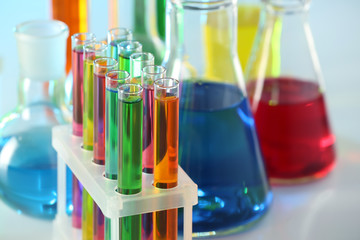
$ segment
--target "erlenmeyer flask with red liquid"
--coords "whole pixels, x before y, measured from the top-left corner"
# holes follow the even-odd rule
[[[307,16],[310,0],[264,0],[265,21],[260,25],[250,59],[245,71],[246,85],[251,106],[254,116],[260,143],[265,160],[268,173],[272,183],[291,183],[304,182],[323,177],[329,173],[334,165],[336,156],[335,151],[335,137],[331,130],[327,114],[324,95],[325,88],[309,25],[307,21]],[[269,64],[270,52],[277,55],[278,62],[276,66]],[[275,26],[278,21],[282,22],[280,35],[274,33]]]

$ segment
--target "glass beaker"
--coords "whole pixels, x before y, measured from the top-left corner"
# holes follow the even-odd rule
[[[266,19],[260,27],[246,72],[247,88],[258,132],[260,143],[264,156],[269,176],[274,183],[293,183],[307,181],[325,176],[333,167],[335,162],[335,138],[331,131],[327,115],[324,96],[324,84],[310,29],[307,20],[307,16],[310,0],[291,0],[285,1],[271,0],[265,2]],[[278,52],[272,52],[278,55],[278,71],[271,71],[272,65],[267,63],[274,40],[278,42]],[[274,36],[276,24],[279,18],[282,23],[280,36]]]
[[[32,21],[23,23],[16,26],[15,31],[20,67],[19,98],[19,104],[15,110],[2,117],[0,121],[0,194],[3,200],[21,212],[44,218],[52,218],[56,215],[57,189],[57,155],[51,144],[51,131],[53,126],[64,123],[63,116],[54,99],[54,88],[57,82],[65,76],[66,39],[69,34],[68,28],[64,23],[57,21],[43,20],[45,21]]]
[[[249,107],[236,48],[236,0],[218,0],[214,1],[202,0],[193,1],[183,0],[175,0],[167,3],[170,12],[166,35],[166,52],[164,65],[168,70],[168,75],[180,79],[179,160],[182,167],[198,186],[199,204],[193,208],[193,227],[195,236],[222,235],[245,229],[261,217],[267,210],[272,198],[266,176],[261,152],[258,143],[253,117]],[[220,34],[211,34],[214,26],[223,30]],[[223,61],[228,64],[227,71],[222,71]],[[212,51],[221,49],[222,53],[215,56]]]

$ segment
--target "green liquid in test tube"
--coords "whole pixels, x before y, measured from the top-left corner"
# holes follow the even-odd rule
[[[118,89],[121,85],[130,81],[130,74],[126,71],[119,70],[121,71],[111,71],[106,74],[106,90],[105,119],[106,123],[105,124],[105,177],[112,179],[117,179],[118,165]]]
[[[119,68],[120,70],[124,70],[130,72],[130,58],[131,54],[136,53],[141,53],[142,51],[142,46],[140,42],[136,41],[124,41],[118,44],[119,52]]]
[[[125,84],[120,86],[118,92],[119,101],[118,105],[119,127],[119,138],[118,142],[119,146],[118,190],[119,193],[127,195],[135,194],[141,192],[142,182],[142,141],[143,101],[142,96],[143,88],[137,84]],[[120,218],[120,234],[123,239],[141,239],[141,215],[131,216]]]
[[[82,240],[92,240],[93,238],[93,208],[94,208],[93,204],[94,204],[93,200],[85,188],[83,188],[82,197]]]

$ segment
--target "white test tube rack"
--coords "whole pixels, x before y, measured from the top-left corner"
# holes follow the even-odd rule
[[[58,193],[57,214],[54,222],[56,234],[59,239],[81,239],[81,231],[71,226],[71,218],[66,213],[66,166],[67,164],[73,173],[79,180],[87,190],[102,211],[104,216],[111,219],[111,233],[112,239],[119,239],[119,218],[134,215],[175,208],[184,208],[183,239],[186,240],[192,239],[192,206],[197,204],[198,200],[197,193],[197,186],[182,169],[179,165],[178,172],[178,186],[171,189],[161,189],[155,188],[152,184],[154,175],[142,173],[142,192],[132,195],[123,195],[116,192],[117,184],[117,180],[111,180],[104,177],[105,167],[92,162],[93,155],[91,151],[86,151],[81,148],[82,138],[73,136],[69,125],[55,126],[52,131],[52,145],[57,152],[58,160]]]

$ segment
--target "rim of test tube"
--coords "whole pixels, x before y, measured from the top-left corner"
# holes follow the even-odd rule
[[[130,59],[136,61],[150,61],[154,60],[154,55],[152,53],[148,52],[138,52],[134,53],[130,55]],[[148,58],[144,59],[142,58],[142,56],[146,56]],[[137,57],[141,56],[141,58],[140,59]]]
[[[95,60],[94,61],[94,66],[98,64],[100,62],[105,60],[109,60],[110,62],[110,64],[103,65],[99,65],[100,68],[106,68],[111,67],[118,64],[118,61],[115,59],[111,57],[101,57]]]
[[[120,54],[121,50],[123,50],[128,51],[140,48],[142,49],[142,45],[139,41],[133,40],[126,40],[124,41],[123,41],[118,44],[119,52]]]
[[[85,44],[84,47],[84,51],[88,52],[92,52],[103,51],[107,49],[108,47],[108,45],[102,41],[93,41],[95,42],[90,42]]]
[[[131,37],[130,38],[129,40],[133,39],[132,38],[133,34],[132,30],[129,29],[124,27],[116,27],[108,30],[108,41],[111,41],[121,39],[125,36]]]
[[[122,95],[125,94],[129,96],[141,96],[142,92],[143,92],[143,88],[140,84],[132,83],[126,83],[118,87],[118,99],[122,100],[123,99]],[[130,89],[133,87],[138,90],[136,91],[131,92],[125,91],[125,88]]]
[[[154,82],[154,86],[158,87],[156,88],[165,89],[170,89],[177,88],[179,84],[179,80],[178,80],[174,78],[169,77],[166,77],[158,79]],[[164,81],[174,83],[172,84],[166,84],[164,85],[163,83]],[[162,81],[162,85],[161,83]]]
[[[71,36],[72,41],[75,41],[78,45],[82,45],[96,40],[96,37],[94,33],[87,32],[83,32],[81,33],[76,33]]]
[[[142,69],[142,73],[146,73],[148,75],[153,75],[164,74],[166,72],[166,68],[164,66],[160,65],[146,65],[148,66],[144,66]],[[145,70],[150,69],[150,68],[154,69],[156,68],[161,69],[163,70],[160,72],[151,71],[151,72]]]

